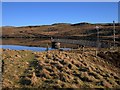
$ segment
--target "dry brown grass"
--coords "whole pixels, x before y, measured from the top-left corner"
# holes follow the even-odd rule
[[[99,57],[100,58],[96,58],[94,55],[77,53],[68,52],[55,50],[46,52],[37,52],[25,51],[7,50],[3,50],[3,54],[2,55],[4,63],[3,66],[4,69],[3,74],[3,87],[5,88],[10,87],[14,88],[15,87],[23,87],[23,88],[27,87],[32,88],[36,87],[43,88],[107,88],[105,87],[110,88],[116,87],[119,88],[120,86],[120,78],[119,68],[116,67],[112,68],[112,64],[108,64],[106,61],[102,62],[103,59]],[[93,60],[94,58],[94,62]]]
[[[93,39],[91,40],[96,39],[96,31],[95,26],[97,25],[89,25],[91,24],[87,25],[87,24],[82,26],[80,25],[75,26],[68,24],[58,24],[60,25],[56,25],[40,26],[34,27],[34,26],[18,27],[3,27],[2,30],[2,36],[7,37],[32,37],[47,36],[45,37],[52,36],[57,36],[64,37],[68,36],[73,38],[74,39],[88,39],[86,40]],[[113,26],[109,26],[109,25],[107,26],[103,25],[99,25],[100,27],[100,32],[101,36],[100,34],[101,39],[103,39],[104,41],[105,38],[109,40],[111,39],[112,41],[113,30]],[[120,26],[118,26],[120,25],[116,26],[116,38],[117,36],[116,40],[119,41],[120,33]],[[72,37],[75,36],[77,37]]]

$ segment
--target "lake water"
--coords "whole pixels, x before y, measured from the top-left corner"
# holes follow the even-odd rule
[[[0,45],[0,48],[6,49],[17,50],[25,50],[38,51],[46,51],[46,48],[42,47],[33,47],[27,46],[13,45]],[[70,48],[62,48],[60,49],[66,50],[70,50]],[[47,49],[49,50],[53,50],[55,49],[49,48]]]

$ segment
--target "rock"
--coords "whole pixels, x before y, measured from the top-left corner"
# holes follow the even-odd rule
[[[16,57],[21,58],[21,56],[19,55],[15,55]]]

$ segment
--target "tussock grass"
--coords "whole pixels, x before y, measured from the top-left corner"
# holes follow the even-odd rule
[[[120,87],[120,81],[119,74],[120,76],[119,69],[116,67],[112,68],[113,66],[113,64],[106,64],[108,63],[102,58],[98,57],[98,58],[93,55],[88,54],[84,55],[80,53],[74,53],[66,51],[60,51],[56,50],[45,52],[38,52],[10,50],[4,50],[2,55],[4,64],[3,62],[3,86],[4,88],[11,87],[34,88],[34,87],[41,88],[107,88]]]

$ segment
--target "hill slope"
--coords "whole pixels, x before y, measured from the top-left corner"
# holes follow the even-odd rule
[[[24,50],[20,51],[12,50],[3,50],[3,56],[2,54],[3,60],[3,87],[6,88],[26,88],[24,87],[31,88],[78,88],[107,88],[105,87],[112,88],[120,88],[120,70],[113,64],[110,63],[105,59],[99,57],[97,59],[94,54],[86,52],[85,54],[69,52],[63,51],[57,51],[57,50],[45,52],[33,52]]]
[[[70,24],[65,24],[63,23],[61,24],[46,25],[40,26],[33,26],[17,27],[3,27],[2,30],[2,36],[3,38],[8,37],[28,38],[47,38],[54,37],[61,38],[78,39],[92,40],[96,40],[97,38],[97,32],[95,28],[96,25],[100,27],[99,30],[100,36],[100,40],[103,41],[113,41],[113,28],[112,24],[92,24],[86,23]],[[120,25],[118,24],[116,24],[116,42],[117,40],[119,44],[120,42],[119,42],[120,40]]]

